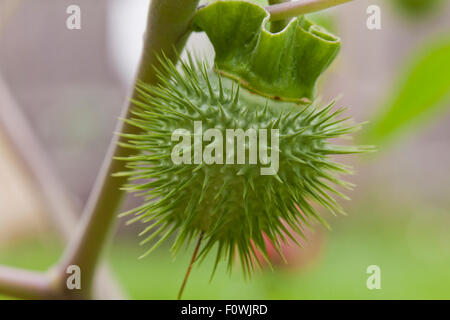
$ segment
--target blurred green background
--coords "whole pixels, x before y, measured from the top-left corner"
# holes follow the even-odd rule
[[[326,234],[325,245],[312,265],[304,269],[287,269],[283,266],[275,267],[274,271],[267,270],[258,272],[250,279],[243,279],[238,265],[230,276],[221,267],[210,283],[209,279],[213,261],[209,259],[199,266],[194,268],[185,292],[185,299],[450,299],[450,234],[447,229],[450,224],[450,216],[434,208],[396,208],[394,204],[371,202],[369,198],[358,208],[351,209],[347,218],[332,219],[333,230]],[[117,237],[108,255],[108,259],[114,273],[120,281],[126,294],[133,299],[174,299],[184,275],[190,256],[186,254],[173,260],[164,246],[147,259],[137,260],[143,249],[138,247],[134,239]],[[15,266],[43,270],[56,261],[63,247],[52,239],[42,239],[14,244],[9,253],[1,252],[0,262]],[[381,290],[368,290],[366,286],[367,277],[366,268],[373,263],[381,267]]]

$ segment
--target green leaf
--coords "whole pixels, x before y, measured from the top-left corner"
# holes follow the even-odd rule
[[[450,37],[440,37],[440,41],[435,41],[414,53],[413,56],[399,80],[393,85],[394,91],[393,95],[389,98],[387,104],[377,116],[371,121],[371,125],[366,130],[365,140],[378,145],[389,142],[395,138],[409,131],[423,127],[432,117],[437,115],[445,109],[450,107]]]
[[[216,69],[224,75],[239,80],[243,86],[259,94],[277,99],[292,100],[313,99],[317,79],[327,68],[336,57],[340,49],[340,39],[314,24],[302,16],[291,20],[287,27],[280,32],[274,34],[267,29],[269,13],[262,7],[246,1],[220,1],[211,4],[198,11],[193,20],[192,27],[195,31],[205,31],[215,49],[215,59]]]

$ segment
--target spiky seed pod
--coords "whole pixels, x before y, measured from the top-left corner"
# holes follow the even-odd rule
[[[192,24],[193,30],[206,32],[214,47],[216,53],[214,69],[190,57],[178,68],[169,60],[162,58],[158,85],[137,84],[139,96],[128,123],[141,129],[141,134],[124,136],[129,140],[124,146],[136,150],[136,155],[122,159],[127,161],[128,172],[118,173],[130,177],[130,183],[123,187],[144,197],[144,204],[122,215],[134,215],[130,222],[140,221],[148,225],[140,234],[147,237],[141,243],[155,242],[144,256],[152,251],[173,234],[177,234],[171,250],[175,253],[197,236],[204,241],[197,258],[205,257],[214,247],[217,251],[216,264],[224,257],[231,268],[235,255],[239,256],[245,273],[252,271],[258,250],[268,260],[265,237],[269,239],[280,253],[280,242],[288,237],[295,241],[293,232],[303,235],[303,229],[316,221],[327,226],[313,205],[314,201],[332,212],[343,212],[332,195],[344,197],[335,187],[351,188],[351,184],[340,180],[339,174],[349,174],[349,168],[331,160],[330,155],[357,153],[368,151],[363,147],[332,145],[330,139],[342,137],[358,129],[348,118],[340,118],[345,109],[334,107],[334,103],[321,107],[312,102],[317,79],[335,57],[340,47],[340,41],[302,17],[293,19],[283,31],[273,34],[265,30],[268,14],[263,8],[245,1],[218,1],[197,12]]]
[[[160,74],[161,86],[152,86],[140,83],[137,88],[141,98],[135,102],[134,117],[127,122],[143,130],[139,135],[127,136],[129,142],[126,146],[138,151],[136,155],[125,159],[130,171],[122,174],[130,175],[132,183],[124,187],[127,191],[138,192],[146,198],[144,204],[126,213],[136,215],[131,221],[140,221],[151,224],[140,235],[149,235],[142,243],[147,243],[158,236],[162,236],[146,254],[152,251],[173,233],[178,233],[172,248],[175,252],[199,233],[203,233],[204,245],[198,257],[205,256],[215,245],[217,249],[217,261],[226,254],[230,267],[237,250],[245,272],[252,270],[256,246],[266,256],[266,250],[263,232],[279,249],[280,241],[286,237],[294,238],[284,225],[283,220],[296,232],[302,235],[304,227],[315,221],[327,225],[310,203],[311,199],[333,212],[343,212],[330,193],[342,196],[332,185],[338,185],[349,188],[350,184],[339,179],[336,174],[349,173],[348,168],[332,161],[328,156],[334,154],[346,154],[364,152],[365,148],[331,145],[328,140],[353,132],[360,127],[338,117],[345,109],[333,110],[333,103],[320,109],[313,105],[277,101],[260,97],[240,88],[233,80],[226,79],[213,72],[208,72],[205,65],[184,62],[180,73],[167,59],[163,64],[165,72]],[[181,128],[190,134],[188,138],[194,145],[196,122],[201,122],[203,135],[210,128],[218,129],[225,138],[227,129],[279,129],[279,169],[275,175],[261,175],[262,164],[195,164],[194,152],[189,151],[190,164],[173,164],[172,151],[179,141],[172,141],[172,134]],[[202,149],[205,153],[216,141],[202,141]],[[251,147],[246,139],[246,151]],[[223,144],[223,156],[227,152]]]

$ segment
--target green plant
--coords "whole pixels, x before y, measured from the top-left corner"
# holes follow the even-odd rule
[[[281,160],[293,165],[291,169],[284,168],[270,180],[259,177],[254,183],[268,188],[267,197],[279,198],[265,200],[265,204],[277,211],[260,220],[251,210],[262,209],[253,193],[253,199],[243,199],[237,207],[248,211],[249,222],[236,237],[223,238],[218,242],[228,246],[228,256],[232,258],[233,242],[238,244],[245,265],[250,265],[250,235],[258,247],[265,249],[259,242],[260,232],[264,231],[273,239],[283,234],[281,218],[301,232],[295,219],[305,218],[293,208],[294,201],[302,208],[306,217],[322,221],[305,199],[311,197],[326,207],[339,209],[337,205],[323,190],[330,189],[319,179],[324,178],[338,184],[344,184],[329,172],[346,172],[345,168],[328,160],[326,155],[334,153],[347,153],[367,151],[363,148],[329,146],[326,140],[353,131],[355,127],[344,125],[343,121],[335,118],[341,111],[331,112],[332,105],[318,110],[312,102],[316,80],[337,54],[338,44],[336,38],[302,18],[292,20],[287,28],[276,37],[261,29],[261,24],[268,14],[271,21],[288,20],[293,17],[323,9],[350,0],[312,0],[305,2],[281,3],[263,8],[238,2],[228,7],[249,6],[250,19],[240,21],[249,24],[238,31],[247,38],[226,36],[223,32],[231,31],[231,26],[209,29],[214,12],[208,7],[201,9],[195,14],[198,0],[153,0],[150,10],[143,54],[137,78],[146,85],[135,86],[132,101],[142,101],[142,95],[151,94],[164,105],[155,106],[149,98],[140,105],[144,112],[136,115],[162,120],[176,117],[176,121],[192,120],[186,109],[192,106],[191,112],[198,112],[196,104],[190,105],[186,99],[176,110],[163,104],[168,101],[175,101],[177,91],[198,102],[208,102],[205,112],[220,111],[219,103],[223,103],[223,112],[229,112],[223,123],[232,122],[244,100],[249,104],[247,114],[242,120],[249,126],[256,125],[259,129],[280,128],[282,138],[291,141],[279,150],[284,153]],[[130,149],[128,140],[137,141],[142,137],[142,122],[132,120],[134,109],[127,103],[122,117],[128,120],[119,124],[120,137],[114,138],[97,182],[86,207],[78,228],[60,261],[45,274],[0,267],[0,292],[26,298],[90,298],[96,267],[114,221],[123,193],[121,188],[129,179],[125,173],[112,177],[112,173],[125,172],[135,148]],[[181,80],[175,70],[174,65],[192,28],[206,31],[216,48],[217,69],[226,79],[201,67],[187,66]],[[294,36],[296,48],[303,52],[304,62],[292,51],[278,51],[282,53],[278,73],[273,73],[274,68],[264,69],[262,64],[273,61],[278,50],[289,40]],[[82,291],[69,291],[65,285],[66,271],[69,265],[78,265],[82,271]],[[212,223],[197,221],[193,229],[189,226],[181,237],[199,233],[211,242],[210,249],[214,242]],[[204,188],[216,188],[221,179],[250,168],[243,166],[224,175],[217,168],[210,171],[218,178],[215,183],[202,179]],[[252,38],[257,31],[264,40],[249,53],[244,41]],[[150,106],[169,113],[159,118],[152,115]],[[247,194],[252,187],[249,181],[235,190]],[[241,88],[241,95],[231,89],[233,80],[246,89]],[[165,69],[173,78],[167,78],[153,71]],[[305,147],[296,150],[293,142],[305,141]],[[256,59],[242,59],[246,54],[257,54]],[[208,189],[202,197],[220,193]],[[185,92],[171,86],[185,84]],[[225,208],[220,205],[212,204],[205,209]],[[267,105],[265,113],[260,108],[263,99]],[[225,40],[235,43],[234,47],[221,43]],[[306,179],[302,181],[291,179],[296,175]],[[249,92],[264,96],[261,100]],[[152,124],[143,129],[156,129]],[[229,13],[227,17],[234,18],[236,14]],[[158,59],[164,53],[168,59]],[[219,88],[222,78],[224,91]],[[210,103],[215,97],[217,104]],[[216,219],[213,224],[221,226]],[[220,99],[220,91],[225,95]],[[248,178],[252,173],[246,172]]]

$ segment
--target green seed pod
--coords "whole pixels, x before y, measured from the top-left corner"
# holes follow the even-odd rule
[[[286,226],[302,235],[304,227],[316,221],[326,225],[311,202],[315,202],[335,213],[343,211],[331,195],[344,196],[335,189],[336,185],[350,188],[350,184],[341,180],[337,175],[349,172],[348,168],[331,160],[329,155],[357,153],[368,151],[363,147],[333,145],[329,140],[351,133],[360,127],[340,117],[344,109],[335,109],[333,103],[321,108],[311,101],[316,80],[336,55],[339,48],[339,40],[321,31],[303,18],[295,19],[279,34],[271,34],[263,28],[263,21],[268,16],[263,8],[246,2],[216,2],[201,10],[194,19],[194,29],[206,31],[216,50],[215,68],[211,69],[206,64],[190,58],[178,68],[166,59],[161,59],[160,85],[155,86],[139,83],[137,87],[140,97],[135,102],[134,117],[127,122],[141,129],[141,134],[126,136],[130,140],[125,146],[136,150],[137,154],[125,159],[130,170],[121,174],[130,176],[130,184],[124,188],[131,192],[137,192],[145,198],[144,204],[126,213],[136,215],[131,221],[139,221],[150,224],[140,235],[149,235],[141,243],[148,243],[160,236],[148,253],[173,234],[177,234],[172,248],[175,252],[199,234],[204,241],[198,257],[203,257],[215,247],[217,251],[216,265],[224,256],[231,267],[236,252],[246,273],[254,268],[256,248],[268,257],[263,234],[271,240],[279,250],[280,242],[287,237],[295,239]],[[232,37],[233,28],[239,26],[240,33]]]
[[[421,0],[394,0],[393,3],[400,11],[413,17],[416,17],[428,14],[434,12],[439,6],[442,2],[442,0],[425,0],[427,1]]]

